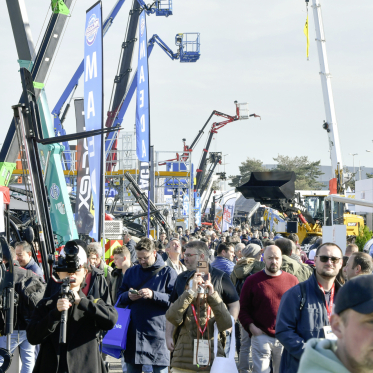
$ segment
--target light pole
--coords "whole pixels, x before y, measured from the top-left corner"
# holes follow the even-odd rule
[[[354,159],[355,156],[359,154],[357,153],[349,153],[349,156],[350,154],[353,158],[353,167],[354,179],[356,180],[355,176],[355,172]]]
[[[225,154],[224,156],[223,154],[224,160],[224,174],[226,171],[226,161],[225,157],[229,155],[230,154]],[[228,189],[227,188],[226,184],[226,180],[225,178],[224,185],[224,190]]]

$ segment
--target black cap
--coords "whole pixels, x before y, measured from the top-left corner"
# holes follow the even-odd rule
[[[357,312],[363,314],[368,314],[373,313],[373,275],[360,275],[353,278],[346,283],[338,292],[336,296],[335,305],[335,313],[338,314],[348,309],[352,309]]]

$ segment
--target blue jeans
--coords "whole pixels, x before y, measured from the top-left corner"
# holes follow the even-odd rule
[[[19,333],[17,330],[12,333],[11,338],[11,353],[13,354],[14,350],[19,346],[20,352],[20,356],[22,363],[21,373],[32,373],[35,363],[35,346],[31,345],[28,341],[26,335],[26,330],[20,330]],[[0,348],[6,349],[6,344],[7,338],[7,336],[0,337]],[[0,357],[0,363],[3,364],[3,359],[4,358]],[[18,332],[19,334],[19,342],[18,339]]]
[[[230,351],[231,337],[231,333],[227,331],[226,332],[226,338],[225,353],[226,357],[228,356]]]
[[[142,373],[143,371],[143,367],[151,367],[153,372],[154,373],[168,373],[168,367],[166,366],[147,365],[135,364],[125,363],[127,364],[127,373]],[[144,373],[145,371],[149,372],[149,370],[145,370],[144,368]]]

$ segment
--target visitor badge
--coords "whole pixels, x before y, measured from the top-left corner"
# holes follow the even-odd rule
[[[196,359],[197,343],[197,339],[194,339],[193,361],[193,365],[198,365],[205,366],[209,364],[209,341],[200,339],[199,341],[197,357],[197,362]]]
[[[337,337],[333,332],[331,328],[331,326],[325,326],[323,327],[325,339],[336,340],[337,340]]]

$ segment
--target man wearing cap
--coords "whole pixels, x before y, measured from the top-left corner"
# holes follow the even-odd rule
[[[69,278],[75,280],[69,284],[71,291],[74,295],[74,299],[68,298],[61,298],[59,288],[50,296],[46,296],[38,303],[27,328],[27,338],[32,345],[41,344],[40,349],[33,372],[45,372],[56,373],[79,372],[102,373],[107,371],[101,357],[97,336],[101,330],[107,331],[113,328],[117,322],[118,316],[116,309],[99,298],[84,294],[82,287],[89,269],[87,256],[83,248],[77,245],[75,241],[69,241],[61,252],[58,263],[57,272],[60,279]],[[76,271],[72,273],[68,272],[65,251],[68,247],[74,249],[78,248],[78,253],[75,258]],[[67,311],[68,317],[66,327],[66,343],[59,343],[60,334],[61,316],[61,311]]]
[[[337,275],[342,266],[342,260],[343,254],[341,249],[335,243],[325,243],[318,247],[315,258],[315,272],[308,280],[303,282],[287,291],[282,297],[276,320],[276,337],[284,346],[284,350],[281,361],[280,373],[290,373],[297,372],[300,358],[304,350],[304,346],[307,341],[312,338],[325,338],[330,326],[329,320],[331,315],[334,302],[334,298],[341,286],[336,280]]]
[[[362,275],[354,278],[347,282],[340,290],[336,297],[334,313],[330,320],[332,335],[337,340],[327,339],[312,339],[307,342],[304,353],[301,358],[298,372],[305,373],[373,373],[373,286],[372,275]]]
[[[260,260],[262,253],[260,246],[255,244],[250,244],[241,251],[242,257],[237,263],[234,268],[230,278],[235,286],[238,293],[240,295],[242,287],[247,277],[262,270],[263,268],[263,264]],[[251,345],[251,339],[247,331],[240,324],[241,344],[239,358],[238,369],[240,373],[246,373],[252,369],[252,367],[249,362],[249,357]]]

